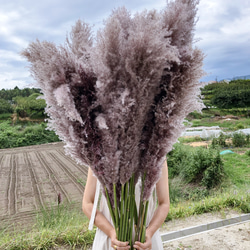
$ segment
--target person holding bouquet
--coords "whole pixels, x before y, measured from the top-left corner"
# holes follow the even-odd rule
[[[94,202],[97,185],[97,178],[93,174],[92,170],[89,168],[88,176],[83,197],[82,208],[87,217],[90,218],[93,213],[95,214],[94,223],[97,227],[95,238],[93,244],[93,250],[112,250],[110,249],[125,250],[133,248],[139,250],[151,250],[149,249],[158,250],[163,249],[161,238],[158,230],[161,226],[166,218],[169,211],[170,202],[169,200],[168,171],[167,162],[165,161],[162,169],[162,173],[160,178],[155,187],[156,196],[154,197],[154,191],[150,198],[148,214],[147,220],[146,239],[145,243],[143,243],[136,241],[133,246],[130,246],[128,242],[122,242],[117,240],[116,232],[112,222],[106,202],[105,198],[103,195],[100,204],[100,210],[93,211]],[[136,186],[136,191],[141,192],[139,191],[139,182]],[[158,201],[158,205],[156,209],[156,197]]]

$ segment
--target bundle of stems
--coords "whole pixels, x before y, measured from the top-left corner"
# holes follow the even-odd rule
[[[135,176],[134,173],[129,181],[122,185],[121,196],[119,200],[117,198],[116,188],[116,184],[113,185],[113,191],[114,207],[112,206],[110,197],[108,193],[106,187],[105,190],[106,196],[109,209],[113,222],[116,232],[118,240],[123,241],[128,241],[131,247],[135,241],[145,242],[146,230],[146,221],[148,209],[149,201],[143,201],[142,192],[141,193],[139,211],[137,211],[135,196]],[[145,174],[142,181],[142,191],[144,187]]]

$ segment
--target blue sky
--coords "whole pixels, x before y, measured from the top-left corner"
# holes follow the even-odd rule
[[[16,86],[21,88],[32,86],[33,79],[29,75],[28,64],[19,54],[22,49],[26,48],[29,43],[37,39],[50,41],[59,44],[63,43],[68,32],[70,32],[72,25],[80,18],[93,25],[95,31],[101,26],[103,21],[110,13],[113,8],[120,6],[126,6],[132,13],[146,9],[163,9],[166,3],[166,0],[146,0],[142,1],[136,0],[70,0],[44,0],[40,1],[28,0],[0,0],[0,88],[10,89]],[[218,79],[218,80],[237,76],[250,75],[250,0],[240,0],[236,1],[228,0],[200,0],[198,15],[200,17],[196,27],[196,38],[200,38],[196,44],[205,54],[204,69],[208,75],[201,80],[208,81]]]

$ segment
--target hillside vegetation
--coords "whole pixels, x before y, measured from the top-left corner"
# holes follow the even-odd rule
[[[45,109],[46,105],[45,100],[40,98],[41,94],[39,89],[31,88],[20,89],[17,87],[13,88],[15,89],[7,90],[4,89],[0,90],[0,149],[34,145],[60,141],[55,132],[47,130],[47,123],[44,121],[47,117],[45,113]]]
[[[215,106],[219,108],[225,109],[236,108],[249,108],[250,106],[250,80],[233,80],[229,82],[219,82],[210,84],[205,86],[202,90],[202,95],[204,95],[204,102],[206,106]]]

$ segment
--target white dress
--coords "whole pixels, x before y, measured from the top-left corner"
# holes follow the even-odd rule
[[[98,228],[97,228],[94,240],[92,247],[92,250],[114,250],[111,246],[111,241],[109,237],[102,231]],[[163,250],[162,240],[158,229],[153,236],[152,239],[152,250]],[[112,221],[108,206],[107,205],[106,199],[104,195],[102,195],[100,203],[100,207],[99,209],[109,221],[113,224]],[[155,195],[151,195],[151,196],[149,200],[149,205],[147,217],[147,225],[148,225],[154,213],[156,206],[156,200]],[[100,189],[100,185],[99,181],[97,181],[97,185],[95,197],[95,201],[93,209],[89,227],[90,231],[92,229],[95,215],[96,211],[96,207],[99,196]],[[140,190],[139,185],[140,185],[139,180],[136,185],[135,194],[137,205],[138,206],[140,194],[139,191]]]

